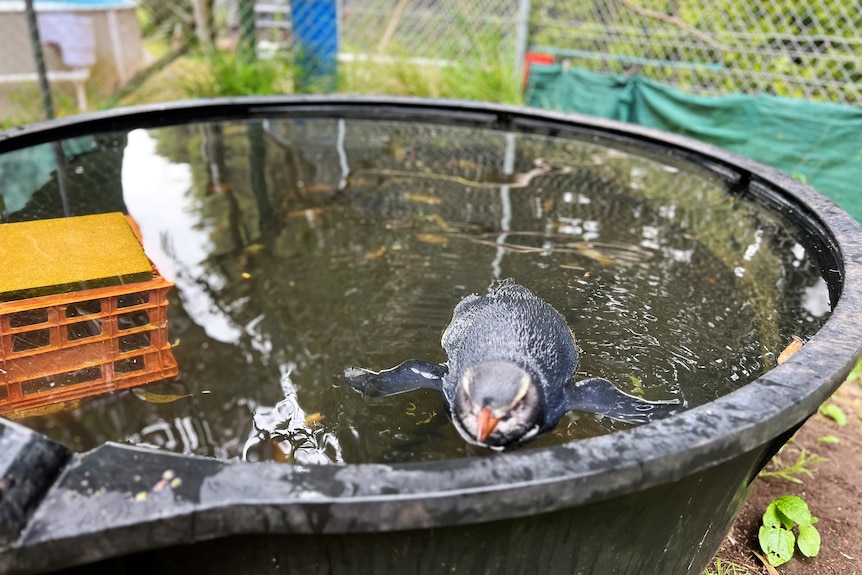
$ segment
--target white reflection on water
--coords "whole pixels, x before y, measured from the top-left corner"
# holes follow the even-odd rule
[[[831,311],[828,287],[824,279],[821,276],[815,284],[805,289],[802,299],[802,305],[806,311],[816,318],[822,317]]]
[[[272,448],[281,451],[280,459],[305,465],[310,464],[343,463],[343,457],[340,444],[336,435],[319,426],[320,414],[308,415],[300,405],[296,388],[291,379],[290,374],[295,365],[280,366],[281,374],[281,387],[285,398],[273,406],[257,406],[253,418],[253,425],[246,443],[242,451],[242,461],[255,461],[258,457],[256,450],[262,443],[271,442]]]
[[[174,164],[156,152],[156,141],[147,131],[140,129],[129,133],[123,160],[122,181],[125,205],[141,229],[145,251],[164,277],[176,284],[186,312],[212,338],[225,343],[237,342],[242,331],[218,307],[195,280],[205,274],[200,264],[211,250],[208,229],[196,228],[198,221],[193,218],[195,198],[191,194],[193,184],[190,165],[186,164]]]

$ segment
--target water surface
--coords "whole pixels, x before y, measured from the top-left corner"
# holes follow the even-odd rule
[[[441,397],[427,389],[371,402],[345,387],[340,374],[349,364],[384,370],[412,357],[445,362],[439,339],[457,302],[467,294],[484,292],[492,281],[513,277],[561,311],[576,335],[581,354],[578,377],[601,376],[649,399],[684,398],[690,406],[706,403],[741,386],[769,370],[792,337],[810,337],[829,316],[827,289],[801,242],[782,218],[729,192],[725,180],[676,156],[628,149],[597,139],[578,140],[416,123],[323,119],[195,124],[65,141],[69,156],[64,195],[59,200],[57,172],[29,192],[6,200],[8,221],[126,209],[142,229],[145,250],[164,276],[176,283],[168,313],[170,335],[181,376],[175,381],[83,401],[79,408],[23,422],[82,451],[112,440],[220,458],[307,460],[308,452],[350,462],[417,461],[484,453],[464,443],[445,416]],[[626,425],[580,413],[570,413],[553,432],[524,448],[563,442],[624,429]],[[253,416],[262,425],[299,410],[309,420],[286,425],[272,437],[256,432]]]

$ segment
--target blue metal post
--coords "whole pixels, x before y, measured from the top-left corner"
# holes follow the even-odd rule
[[[337,87],[337,59],[339,48],[339,13],[338,0],[291,0],[291,18],[297,70],[296,77],[296,92],[315,91],[333,92]]]

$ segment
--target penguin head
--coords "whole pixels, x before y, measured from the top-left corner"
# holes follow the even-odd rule
[[[453,411],[462,432],[468,441],[484,446],[498,449],[531,438],[539,432],[542,410],[536,385],[529,373],[513,362],[501,360],[480,362],[465,369],[456,389]]]

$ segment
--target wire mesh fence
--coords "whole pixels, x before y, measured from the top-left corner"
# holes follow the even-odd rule
[[[437,66],[485,57],[489,49],[505,53],[508,67],[518,68],[526,48],[530,0],[221,0],[88,0],[34,1],[36,26],[28,26],[24,0],[0,0],[0,108],[1,116],[9,118],[11,109],[26,119],[41,119],[51,114],[40,105],[35,48],[41,49],[55,107],[67,114],[100,105],[134,89],[140,77],[168,66],[197,49],[197,53],[235,53],[248,60],[288,55],[294,68],[313,77],[330,75],[330,82],[322,84],[325,91],[336,90],[334,71],[338,58],[346,65],[359,61],[408,61]]]
[[[517,50],[518,34],[526,35],[529,2],[519,1],[435,0],[399,0],[396,4],[389,0],[344,0],[344,44],[346,51],[368,54],[408,55],[414,57],[453,60],[467,59],[482,49],[482,44],[491,41],[502,41],[507,50]]]
[[[117,6],[110,12],[92,9],[89,5],[60,11],[56,6],[46,5],[34,10],[28,1],[3,0],[0,6],[0,98],[24,109],[29,109],[40,104],[40,82],[50,83],[63,90],[59,93],[78,109],[86,109],[88,105],[88,84],[93,83],[109,90],[125,81],[133,63],[128,59],[124,49],[140,48],[140,37],[125,37],[130,17],[134,21],[134,6]],[[107,40],[97,47],[96,38],[102,36]],[[0,110],[5,117],[7,110],[0,105]],[[41,36],[41,43],[34,42]],[[121,39],[127,43],[121,46]]]
[[[333,69],[343,70],[357,62],[408,61],[424,68],[472,60],[483,63],[501,55],[517,79],[527,46],[536,51],[550,52],[570,65],[603,72],[644,75],[689,91],[704,93],[760,92],[858,105],[862,97],[862,0],[814,0],[683,2],[675,0],[593,0],[573,3],[562,0],[136,0],[34,0],[34,25],[29,25],[26,0],[0,0],[0,116],[6,125],[45,118],[49,114],[39,93],[38,54],[40,50],[54,107],[66,114],[119,102],[150,76],[189,56],[211,53],[243,55],[248,60],[286,56],[294,68],[329,80],[321,85],[327,91],[339,89]],[[160,88],[138,98],[137,102],[168,98],[173,92]],[[227,72],[243,81],[241,69]],[[211,62],[202,60],[198,67],[206,68]]]
[[[674,0],[595,0],[588,2],[563,2],[559,0],[533,0],[531,42],[535,50],[545,51],[568,60],[572,65],[596,71],[628,74],[639,73],[690,91],[707,93],[764,92],[778,95],[845,103],[858,103],[862,94],[862,37],[862,2],[858,0],[761,0],[752,2],[740,0],[719,0],[715,2],[681,2]]]

